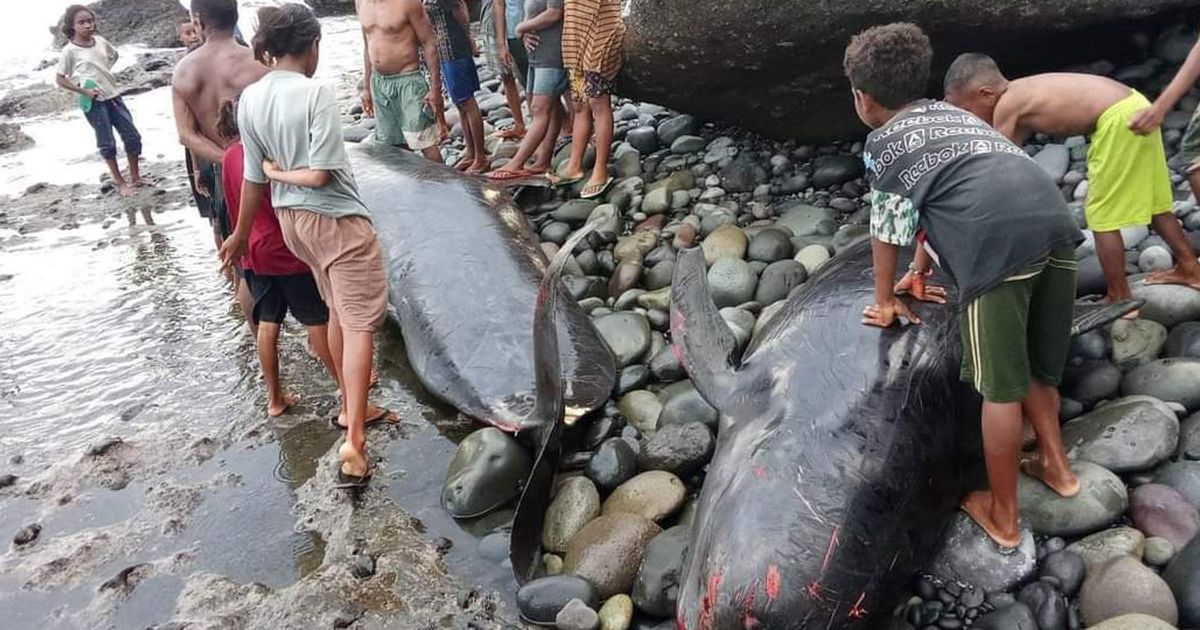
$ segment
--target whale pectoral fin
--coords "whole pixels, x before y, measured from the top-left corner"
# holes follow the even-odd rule
[[[707,271],[704,254],[697,246],[677,255],[672,291],[671,308],[671,331],[674,350],[685,370],[702,396],[711,404],[720,409],[719,403],[734,386],[733,382],[740,359],[734,335],[718,311],[712,299],[707,281]]]
[[[1076,302],[1073,316],[1071,336],[1079,336],[1116,320],[1144,306],[1144,300],[1134,299],[1115,303],[1097,302]]]
[[[560,298],[565,292],[561,282],[562,272],[576,245],[594,229],[594,224],[588,224],[575,233],[563,246],[545,272],[540,286],[534,313],[533,330],[536,389],[535,403],[530,421],[540,433],[537,440],[539,446],[535,461],[518,503],[511,532],[510,559],[516,579],[522,584],[535,578],[541,569],[541,534],[554,480],[554,474],[560,459],[565,407],[556,315]]]

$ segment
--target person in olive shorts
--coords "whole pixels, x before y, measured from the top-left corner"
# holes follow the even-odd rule
[[[871,222],[876,304],[864,309],[863,324],[888,328],[900,317],[920,322],[896,295],[909,292],[917,299],[945,303],[946,291],[923,285],[934,253],[958,286],[964,351],[963,376],[983,395],[982,432],[990,490],[968,494],[961,506],[1000,547],[1011,548],[1019,544],[1017,483],[1021,467],[1066,498],[1079,492],[1079,483],[1068,463],[1059,427],[1059,384],[1068,359],[1076,274],[1074,247],[1084,239],[1053,180],[1022,150],[973,114],[944,102],[924,100],[933,52],[926,35],[915,25],[903,23],[872,28],[852,38],[843,60],[859,117],[872,129],[863,152],[872,199]],[[895,275],[900,247],[923,240],[909,272],[896,284]],[[1039,438],[1037,456],[1021,462],[1023,419],[1030,421]]]
[[[437,123],[442,116],[441,66],[437,41],[429,18],[420,0],[356,0],[356,10],[362,28],[364,44],[364,75],[362,101],[365,115],[376,117],[377,125],[375,136],[378,142],[394,146],[406,146],[436,163],[444,161],[438,146],[442,140]],[[422,57],[426,63],[429,79],[421,70]]]

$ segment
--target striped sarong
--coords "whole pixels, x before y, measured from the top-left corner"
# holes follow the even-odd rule
[[[579,74],[594,73],[610,81],[616,77],[622,65],[622,47],[625,30],[620,0],[570,0],[565,3],[562,39],[562,49],[565,69]]]

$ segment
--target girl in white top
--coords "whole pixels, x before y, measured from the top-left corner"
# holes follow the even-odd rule
[[[90,9],[81,5],[71,5],[65,12],[61,27],[62,32],[69,40],[63,49],[57,69],[56,80],[59,87],[80,94],[80,104],[89,123],[94,129],[98,148],[120,193],[125,197],[133,194],[135,186],[141,185],[138,161],[142,148],[141,137],[124,102],[111,69],[118,59],[118,52],[107,40],[96,34],[96,16]],[[114,130],[121,136],[129,164],[129,179],[123,176],[117,163]]]

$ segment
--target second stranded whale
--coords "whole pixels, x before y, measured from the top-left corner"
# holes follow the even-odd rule
[[[676,350],[699,391],[720,413],[718,444],[701,492],[692,540],[680,582],[677,623],[680,630],[880,628],[892,614],[903,586],[928,563],[963,494],[981,478],[980,399],[959,377],[961,350],[957,313],[953,306],[916,305],[924,324],[880,330],[861,324],[862,307],[874,300],[870,243],[861,243],[838,255],[758,331],[741,357],[736,353],[734,339],[708,294],[703,253],[693,250],[680,254],[673,287],[672,330]],[[1077,307],[1075,334],[1113,320],[1136,306],[1130,303]]]

